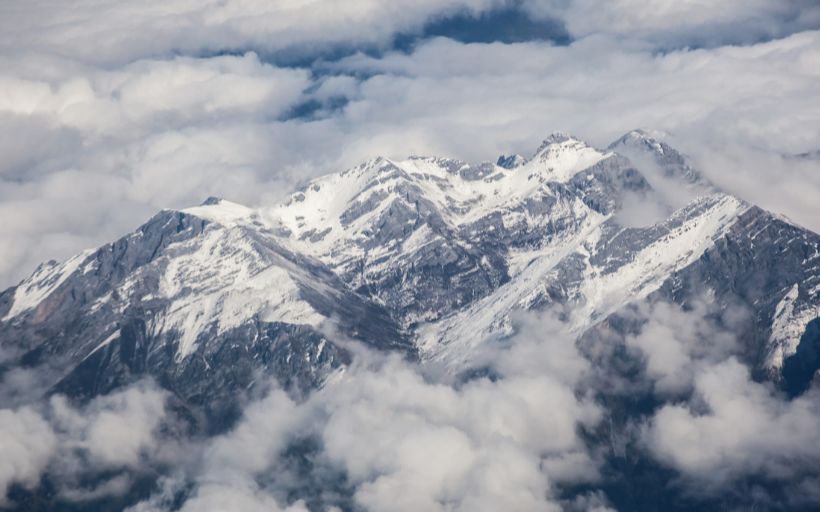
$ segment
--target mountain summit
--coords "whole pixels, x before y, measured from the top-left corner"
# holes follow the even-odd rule
[[[475,164],[447,158],[415,157],[401,161],[378,158],[353,168],[313,180],[278,205],[253,209],[212,196],[196,208],[163,211],[122,239],[58,263],[42,264],[29,278],[0,294],[0,341],[14,361],[51,365],[51,389],[88,396],[107,392],[147,374],[169,384],[184,402],[220,411],[228,396],[252,384],[254,372],[270,373],[286,385],[309,389],[320,385],[328,372],[348,361],[347,351],[326,334],[328,328],[379,349],[398,350],[413,358],[442,361],[456,373],[486,340],[511,334],[510,314],[559,306],[568,312],[573,332],[583,333],[635,301],[654,295],[684,304],[696,293],[708,293],[719,301],[739,301],[753,312],[746,356],[756,370],[779,380],[785,360],[795,355],[806,325],[818,316],[820,267],[818,236],[712,187],[683,155],[643,131],[632,131],[602,151],[566,134],[551,134],[530,158]],[[693,199],[682,206],[671,203],[652,181],[659,177],[693,193]],[[627,211],[645,202],[662,209],[662,219],[625,220]]]

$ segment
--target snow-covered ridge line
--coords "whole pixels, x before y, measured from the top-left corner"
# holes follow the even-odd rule
[[[548,183],[562,183],[614,153],[599,151],[576,139],[563,135],[549,138],[529,161],[519,166],[508,168],[487,162],[471,164],[458,160],[435,157],[413,157],[399,161],[377,158],[343,172],[316,178],[281,205],[266,209],[260,215],[271,225],[279,226],[290,232],[296,248],[309,253],[332,265],[337,258],[348,259],[364,256],[361,251],[352,247],[356,241],[365,239],[386,211],[398,204],[405,204],[412,209],[425,202],[453,229],[469,224],[505,208],[511,208],[530,198],[546,192]]]
[[[12,304],[8,312],[0,321],[7,321],[25,312],[35,308],[47,297],[53,293],[64,281],[76,271],[89,255],[93,253],[95,249],[88,249],[60,263],[51,262],[41,265],[31,276],[20,283],[15,290]]]
[[[750,206],[741,200],[727,195],[719,194],[702,198],[674,214],[671,218],[645,230],[663,228],[667,233],[638,250],[623,264],[611,269],[594,266],[590,259],[608,240],[603,238],[606,218],[595,219],[577,235],[564,241],[557,251],[545,252],[515,278],[492,294],[468,308],[423,329],[419,334],[419,344],[425,359],[439,361],[456,370],[459,365],[469,361],[474,348],[490,338],[510,334],[510,315],[517,310],[528,310],[552,285],[568,289],[573,312],[568,327],[577,334],[632,301],[640,300],[659,288],[669,275],[690,265],[727,232]],[[583,274],[577,283],[562,281],[560,275],[561,264],[571,267],[583,266]]]
[[[183,209],[181,212],[230,227],[248,221],[254,216],[255,210],[246,206],[219,198],[211,197],[202,204],[198,206]]]
[[[649,227],[625,228],[618,215],[627,194],[649,195],[655,192],[631,161],[612,150],[602,151],[563,133],[548,137],[530,159],[514,158],[501,165],[434,157],[413,157],[403,160],[377,158],[341,172],[316,178],[279,205],[255,209],[214,197],[197,206],[164,212],[155,226],[150,222],[124,239],[123,246],[147,243],[149,256],[92,298],[84,312],[92,315],[116,302],[120,312],[130,303],[160,304],[163,311],[150,322],[151,334],[176,340],[178,359],[195,352],[201,335],[220,335],[254,318],[297,325],[319,325],[328,313],[311,301],[342,290],[385,310],[405,330],[422,326],[417,339],[429,358],[458,359],[458,339],[477,339],[505,332],[510,312],[560,300],[574,307],[573,321],[579,330],[659,288],[668,275],[696,261],[749,206],[736,198],[719,194],[700,197],[661,222]],[[15,290],[3,321],[20,318],[54,294],[73,275],[97,269],[97,257],[87,260],[90,250],[59,265],[43,266]],[[633,143],[670,172],[670,178],[689,183],[698,176],[681,154],[643,132],[634,132],[618,140]],[[439,303],[415,292],[432,279],[443,284],[431,291],[444,297]],[[307,262],[307,267],[325,275],[316,276],[298,266]],[[635,235],[623,243],[622,232]],[[791,324],[777,332],[792,332]],[[322,279],[335,278],[333,287]],[[314,299],[304,299],[307,289]]]
[[[169,308],[154,327],[156,334],[173,331],[180,335],[176,358],[181,359],[193,352],[199,335],[214,326],[217,333],[223,333],[260,314],[265,318],[296,324],[318,325],[325,319],[300,297],[300,289],[293,275],[298,270],[282,258],[272,252],[266,252],[246,237],[239,228],[220,228],[208,227],[200,238],[178,244],[173,248],[175,255],[168,259],[159,283],[159,296],[171,300]],[[226,208],[229,215],[237,211],[230,202]]]
[[[770,350],[765,363],[766,367],[775,372],[781,370],[786,359],[797,352],[798,345],[802,334],[811,320],[820,317],[820,306],[797,308],[795,304],[799,295],[800,289],[799,283],[795,283],[785,294],[776,306],[772,321],[771,334],[768,341]],[[812,290],[815,294],[818,290]]]
[[[579,330],[608,316],[629,301],[640,300],[659,288],[670,274],[686,267],[701,257],[716,240],[724,235],[750,207],[747,203],[728,195],[719,194],[705,197],[675,213],[671,220],[682,219],[682,223],[671,228],[667,233],[633,255],[630,261],[613,272],[604,272],[589,266],[580,293],[586,304],[576,312],[575,329]],[[688,212],[697,211],[702,205],[706,206],[702,212],[690,217]],[[664,221],[662,225],[670,225],[671,221]]]

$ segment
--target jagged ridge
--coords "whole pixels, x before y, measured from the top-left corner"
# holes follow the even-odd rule
[[[273,374],[285,384],[307,389],[319,385],[326,374],[349,360],[347,352],[333,337],[352,337],[379,349],[398,349],[413,357],[443,361],[457,371],[483,341],[510,333],[509,314],[518,309],[566,308],[574,331],[580,334],[631,302],[656,293],[683,303],[705,290],[725,300],[737,295],[753,311],[759,338],[747,350],[757,368],[774,376],[796,350],[807,324],[818,316],[818,236],[716,190],[682,154],[643,131],[626,133],[604,152],[564,133],[549,136],[530,159],[508,158],[477,164],[443,158],[414,157],[399,162],[380,157],[346,171],[314,180],[277,206],[252,209],[214,197],[183,211],[163,211],[128,237],[60,263],[43,265],[21,284],[0,294],[0,342],[16,354],[11,364],[48,362],[56,367],[54,386],[89,395],[105,392],[145,374],[155,375],[189,403],[213,404],[252,384],[255,371]],[[791,256],[781,272],[771,272],[755,294],[738,283],[750,265],[770,264],[785,244]],[[633,204],[652,204],[663,216],[658,223],[626,215]],[[662,188],[671,183],[693,197],[684,205],[677,204]]]

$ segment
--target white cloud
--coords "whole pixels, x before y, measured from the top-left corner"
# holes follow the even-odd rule
[[[798,31],[820,26],[820,9],[810,0],[783,1],[777,0],[723,0],[719,2],[654,0],[622,0],[602,2],[594,0],[527,0],[520,2],[505,0],[404,0],[388,2],[369,0],[338,2],[327,0],[283,0],[272,2],[261,0],[189,0],[143,1],[137,6],[110,0],[81,0],[67,4],[33,0],[24,4],[9,2],[0,7],[0,51],[25,49],[30,52],[55,54],[93,63],[119,64],[145,57],[161,57],[176,53],[196,55],[253,48],[269,52],[299,52],[342,45],[387,47],[397,33],[418,33],[427,22],[458,13],[486,14],[496,8],[520,4],[532,16],[564,23],[571,35],[578,38],[604,33],[657,45],[673,47],[755,42],[768,38],[785,36]]]
[[[558,382],[548,373],[541,377],[516,377],[493,382],[481,380],[471,382],[458,389],[425,381],[415,370],[393,360],[378,371],[345,375],[321,392],[329,417],[321,433],[326,453],[330,460],[344,467],[351,481],[358,486],[356,497],[366,508],[384,510],[439,510],[447,502],[458,510],[493,509],[504,507],[528,510],[537,508],[549,493],[551,478],[572,480],[594,478],[596,471],[576,433],[577,423],[595,424],[599,410],[592,404],[577,400],[571,388]]]
[[[15,483],[33,487],[38,484],[41,473],[45,468],[56,447],[57,442],[55,434],[49,424],[34,410],[28,407],[24,407],[16,410],[0,409],[0,464],[0,507],[4,504],[8,488]]]
[[[180,511],[185,512],[222,512],[228,510],[238,510],[250,512],[307,512],[308,510],[303,504],[298,502],[282,508],[275,499],[259,489],[253,484],[249,482],[243,482],[233,485],[215,482],[198,488],[194,497],[186,501]],[[138,506],[131,510],[138,511],[143,509]]]
[[[19,116],[44,117],[56,125],[80,130],[87,139],[114,137],[135,137],[201,122],[227,122],[236,116],[261,119],[279,116],[300,99],[303,89],[309,85],[308,73],[304,70],[278,68],[262,63],[254,53],[241,56],[227,56],[202,59],[179,57],[168,60],[140,60],[112,71],[98,68],[86,69],[81,73],[65,75],[58,78],[41,78],[42,72],[30,73],[30,77],[15,75],[0,76],[0,88],[4,93],[0,101],[0,112]]]
[[[275,510],[285,507],[306,476],[293,475],[284,452],[297,441],[307,438],[317,440],[318,453],[309,455],[320,490],[324,493],[341,474],[352,493],[351,499],[366,510],[560,510],[554,494],[555,486],[566,482],[594,482],[598,477],[597,465],[577,432],[579,428],[593,428],[601,418],[601,408],[579,388],[589,368],[568,337],[553,332],[554,323],[528,320],[509,348],[496,350],[491,361],[498,361],[498,380],[479,378],[460,384],[450,383],[451,375],[431,375],[425,368],[396,356],[361,352],[351,366],[332,376],[325,386],[299,404],[277,389],[247,408],[243,418],[234,430],[209,442],[193,476],[194,489],[183,510],[217,509],[228,495],[254,506],[261,504]],[[544,355],[566,356],[566,366]],[[149,507],[151,501],[134,508]],[[152,505],[162,507],[162,499]]]
[[[158,448],[157,429],[165,418],[165,404],[168,394],[149,383],[138,383],[123,390],[96,398],[82,408],[73,407],[63,395],[55,395],[49,402],[51,420],[60,433],[61,448],[67,452],[63,456],[69,460],[74,453],[88,458],[88,465],[99,468],[137,467],[144,461],[159,455],[154,451]]]
[[[738,324],[737,320],[745,316],[742,310],[733,307],[722,313],[722,317],[729,325],[720,326],[708,315],[716,313],[715,309],[726,305],[709,304],[706,300],[697,300],[688,305],[691,309],[684,311],[677,305],[661,302],[651,304],[642,302],[638,307],[638,316],[646,320],[639,333],[626,339],[626,345],[637,349],[644,355],[647,376],[653,381],[655,392],[661,396],[673,396],[690,392],[696,374],[705,366],[717,363],[738,352],[740,348],[732,329]]]
[[[439,38],[423,45],[411,54],[393,54],[380,58],[358,56],[345,59],[335,68],[377,74],[362,84],[361,97],[346,110],[347,117],[360,123],[375,120],[398,122],[411,118],[424,124],[416,131],[437,133],[446,122],[466,133],[457,132],[453,141],[440,142],[456,149],[467,144],[461,140],[479,134],[481,143],[463,151],[470,157],[489,154],[495,147],[514,144],[520,152],[530,151],[532,137],[557,126],[585,136],[602,146],[632,127],[647,126],[675,133],[709,123],[714,134],[728,127],[744,142],[751,138],[769,140],[772,146],[809,147],[815,130],[807,121],[814,118],[806,109],[817,97],[812,85],[819,71],[812,64],[819,50],[820,33],[804,33],[791,38],[748,47],[677,51],[662,55],[635,49],[607,37],[592,37],[567,47],[553,47],[545,43],[499,44],[463,44]],[[772,124],[755,122],[766,115]],[[729,111],[739,118],[728,119]],[[480,103],[485,109],[473,108]]]
[[[803,478],[810,475],[820,461],[820,395],[814,390],[790,401],[769,382],[756,382],[751,377],[749,367],[738,359],[745,355],[737,334],[748,317],[744,310],[699,300],[690,302],[686,309],[667,303],[643,304],[637,308],[634,319],[645,320],[639,333],[626,338],[627,346],[637,349],[644,357],[646,377],[653,383],[655,396],[661,403],[660,407],[649,415],[637,432],[641,443],[655,459],[680,473],[690,492],[701,495],[726,494],[737,479],[750,476],[760,480],[793,486],[812,485]],[[817,498],[800,497],[806,503]]]
[[[377,154],[402,158],[412,153],[446,155],[472,160],[493,160],[499,153],[530,153],[545,133],[564,128],[601,146],[630,129],[649,126],[673,133],[669,142],[689,152],[714,183],[818,231],[815,197],[820,193],[820,177],[813,171],[816,161],[796,159],[782,155],[816,151],[820,139],[817,88],[820,32],[807,32],[754,46],[675,51],[662,54],[606,36],[593,35],[564,48],[543,43],[499,44],[463,44],[443,39],[428,41],[409,54],[392,53],[380,58],[357,56],[321,67],[335,76],[314,76],[303,69],[283,69],[263,62],[254,54],[200,58],[145,59],[103,67],[52,54],[32,54],[23,60],[18,46],[5,49],[0,84],[0,215],[5,221],[0,231],[0,283],[15,283],[42,260],[61,258],[122,236],[161,208],[190,206],[213,194],[251,205],[269,204],[282,198],[300,180],[354,165]],[[289,110],[310,99],[321,101],[342,96],[349,101],[342,109],[320,109],[318,120],[282,120]]]
[[[46,469],[50,472],[68,500],[82,500],[129,491],[130,481],[126,476],[115,474],[110,480],[101,482],[95,489],[89,490],[76,486],[85,472],[107,470],[138,469],[150,462],[173,460],[176,456],[173,443],[160,441],[158,427],[166,418],[165,404],[168,394],[149,383],[142,382],[105,396],[99,397],[80,407],[70,404],[64,396],[56,395],[47,403],[13,409],[0,409],[0,451],[4,455],[0,459],[0,502],[6,499],[7,488],[14,482],[35,488]]]
[[[281,390],[274,388],[266,398],[250,405],[244,410],[244,421],[231,432],[215,440],[205,452],[204,457],[205,472],[202,478],[208,481],[229,481],[239,476],[260,474],[267,469],[307,422],[309,411],[305,408],[300,408]]]
[[[698,0],[610,0],[603,2],[595,0],[524,0],[524,6],[536,16],[557,17],[565,22],[570,33],[577,38],[592,34],[608,33],[635,40],[670,46],[691,46],[752,43],[768,38],[786,36],[793,32],[817,27],[820,22],[820,8],[810,0],[785,1],[775,0],[724,0],[713,2]]]
[[[133,466],[139,463],[145,452],[154,448],[156,429],[164,418],[166,392],[152,388],[131,387],[124,391],[96,399],[83,415],[88,422],[85,432],[83,444],[94,462],[111,466]]]
[[[162,56],[172,52],[195,53],[245,49],[249,47],[271,51],[307,45],[350,44],[386,45],[398,31],[418,31],[429,18],[464,10],[477,12],[502,3],[493,0],[405,0],[386,2],[371,0],[344,2],[309,0],[282,0],[274,2],[263,0],[175,0],[169,1],[151,0],[131,5],[112,0],[106,1],[83,0],[70,5],[38,0],[21,4],[7,3],[0,10],[0,48],[23,48],[68,56],[92,62],[122,62],[146,56]]]
[[[763,474],[777,480],[786,480],[807,471],[815,471],[820,458],[820,401],[816,391],[787,402],[767,385],[752,381],[747,368],[736,360],[732,359],[707,368],[696,377],[696,401],[690,405],[666,405],[655,414],[645,434],[646,442],[657,457],[707,488],[720,486],[730,478],[751,474]]]

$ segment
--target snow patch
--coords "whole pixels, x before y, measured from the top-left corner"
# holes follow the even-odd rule
[[[287,263],[281,258],[277,259],[254,245],[241,228],[225,228],[221,226],[211,226],[205,230],[202,238],[176,244],[169,248],[170,256],[160,283],[158,296],[171,301],[165,313],[157,322],[157,332],[176,331],[180,336],[177,354],[178,361],[194,351],[199,334],[213,329],[219,334],[239,326],[258,314],[263,321],[279,321],[296,324],[317,325],[325,319],[300,297],[300,289],[293,276],[299,269],[285,267]]]
[[[249,221],[254,214],[254,210],[240,204],[232,202],[222,199],[198,206],[184,209],[181,212],[207,220],[221,224],[227,227],[236,225],[240,223]]]
[[[799,286],[796,282],[777,304],[772,320],[772,330],[768,342],[770,352],[765,365],[771,370],[778,371],[782,369],[785,359],[796,353],[801,338],[809,322],[816,318],[820,317],[820,306],[810,306],[801,308],[796,305],[799,294]]]
[[[559,139],[555,142],[544,145],[529,162],[520,169],[523,171],[536,169],[542,171],[546,171],[549,181],[564,182],[568,181],[579,172],[592,166],[605,158],[609,157],[613,153],[603,153],[576,139],[566,136],[564,140]]]
[[[51,294],[73,274],[94,250],[90,249],[82,252],[72,257],[60,264],[43,264],[28,278],[19,284],[15,291],[12,306],[1,321],[7,321],[26,311],[30,310],[36,307]]]
[[[476,346],[495,337],[511,334],[510,315],[513,311],[529,309],[551,286],[563,289],[574,306],[568,327],[572,332],[578,332],[615,311],[626,303],[643,298],[660,287],[670,274],[693,263],[727,230],[749,206],[732,196],[716,195],[701,200],[708,208],[685,220],[651,244],[637,251],[629,261],[610,272],[589,264],[590,250],[595,248],[601,236],[601,226],[608,218],[590,211],[579,230],[569,237],[541,249],[541,254],[535,258],[506,284],[461,312],[421,328],[416,341],[424,358],[444,363],[448,367],[457,368],[469,359]],[[561,282],[555,268],[567,258],[575,255],[582,257],[586,268],[580,283]],[[533,254],[525,253],[518,256],[517,267],[522,267],[522,260],[530,259]],[[678,216],[687,215],[683,210]]]
[[[84,359],[86,359],[101,349],[109,345],[113,340],[117,339],[120,335],[120,330],[116,329],[107,337],[98,344]]]
[[[703,212],[688,219],[634,255],[631,260],[612,273],[603,273],[599,269],[588,267],[580,292],[584,305],[573,312],[573,328],[581,329],[609,315],[626,303],[646,297],[650,293],[658,289],[669,275],[692,264],[727,230],[749,206],[730,195],[705,197],[702,201],[716,201]]]

